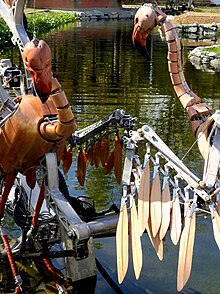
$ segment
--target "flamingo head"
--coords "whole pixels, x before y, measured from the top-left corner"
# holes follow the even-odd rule
[[[35,39],[26,44],[24,48],[23,55],[23,60],[26,67],[31,76],[35,91],[42,101],[42,103],[46,101],[51,92],[51,80],[52,76],[51,67],[51,52],[49,47],[46,42],[42,40],[39,41]]]
[[[134,19],[134,27],[132,36],[132,40],[134,45],[138,50],[141,53],[149,56],[146,45],[147,43],[147,38],[149,35],[153,30],[161,21],[166,19],[166,16],[159,8],[149,4],[145,4],[139,8],[136,13]]]

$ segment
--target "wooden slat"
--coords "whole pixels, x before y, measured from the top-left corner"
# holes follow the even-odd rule
[[[107,161],[109,154],[110,147],[109,140],[109,136],[106,134],[102,140],[101,143],[101,152],[100,157],[101,163],[103,167],[105,166],[105,162]]]
[[[195,236],[196,218],[196,212],[193,212],[191,219],[189,234],[188,246],[187,248],[186,261],[185,266],[184,281],[184,285],[186,284],[189,278],[191,272],[192,260],[193,256],[193,252]]]
[[[87,159],[86,154],[84,149],[80,150],[80,151],[78,155],[77,164],[77,177],[78,181],[81,186],[84,186],[85,179],[86,173],[86,163]]]
[[[136,279],[138,279],[140,275],[141,270],[143,261],[142,252],[142,247],[141,243],[139,225],[137,216],[137,212],[134,199],[132,199],[131,215],[130,220],[130,238],[132,255],[133,265],[135,275]]]
[[[214,210],[212,218],[213,230],[215,240],[218,247],[220,250],[220,218],[216,210]]]
[[[150,216],[152,231],[153,236],[154,238],[157,234],[159,230],[161,223],[161,186],[160,182],[159,171],[157,171],[154,178],[153,178],[151,190],[150,195]]]
[[[141,176],[140,184],[138,194],[138,218],[140,230],[140,234],[142,235],[145,230],[146,226],[148,222],[149,214],[149,207],[150,187],[150,165],[148,160]]]
[[[161,225],[159,233],[159,236],[161,240],[164,238],[169,227],[170,221],[171,204],[170,199],[170,194],[169,183],[168,181],[165,185],[164,189],[162,191],[162,212]]]
[[[176,196],[172,204],[171,224],[170,236],[172,241],[174,245],[177,245],[178,242],[180,237],[182,224],[181,221],[181,213],[179,201],[179,198],[180,197]]]
[[[194,244],[195,234],[195,227],[196,221],[195,212],[192,213],[192,216],[190,216],[190,210],[189,210],[185,218],[185,225],[181,236],[179,252],[178,268],[177,277],[177,291],[181,291],[184,286],[187,282],[189,278],[191,270],[192,261]]]
[[[121,285],[127,272],[128,264],[128,257],[129,259],[128,252],[128,218],[126,205],[125,204],[120,212],[117,228],[116,233],[116,247],[117,261],[117,265],[118,281]]]
[[[161,260],[162,262],[163,258],[163,242],[159,237],[159,233],[154,237],[153,237],[151,225],[150,219],[149,219],[146,229],[151,242],[160,261]]]

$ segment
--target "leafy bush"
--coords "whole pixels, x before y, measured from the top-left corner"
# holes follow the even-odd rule
[[[39,12],[41,13],[32,14],[28,14],[26,15],[28,24],[27,30],[28,36],[31,32],[32,34],[34,30],[34,28],[37,35],[49,32],[61,27],[62,27],[68,23],[74,22],[77,20],[77,16],[75,13],[69,12],[64,13],[56,12]]]
[[[26,15],[27,21],[27,32],[29,36],[32,36],[35,29],[37,36],[47,33],[64,26],[69,23],[73,23],[77,21],[78,20],[78,16],[74,13],[70,12],[39,12],[35,14],[30,14],[30,13]],[[12,35],[11,31],[10,30],[7,25],[1,17],[0,20],[0,46],[3,47],[7,47],[12,45],[11,39]]]
[[[0,45],[1,47],[6,46],[6,47],[10,45],[11,41],[12,34],[10,30],[6,24],[3,19],[0,18]]]

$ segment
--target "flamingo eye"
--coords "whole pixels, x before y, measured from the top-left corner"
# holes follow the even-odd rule
[[[139,21],[138,17],[137,19],[136,17],[136,23],[140,22]]]

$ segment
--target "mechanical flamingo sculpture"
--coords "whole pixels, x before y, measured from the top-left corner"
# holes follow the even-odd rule
[[[58,81],[52,77],[50,50],[47,44],[43,40],[39,41],[35,40],[28,42],[24,48],[23,55],[24,62],[32,78],[35,95],[23,95],[16,98],[17,105],[14,113],[9,117],[1,128],[0,133],[0,156],[1,176],[3,181],[5,180],[4,190],[0,199],[0,218],[3,218],[7,199],[18,172],[25,174],[27,183],[32,190],[35,186],[36,182],[36,168],[45,154],[52,151],[56,153],[57,161],[70,161],[63,164],[71,166],[71,158],[66,156],[66,139],[72,135],[76,128],[75,119],[68,101]],[[21,282],[7,240],[7,236],[1,228],[3,242],[4,242],[14,276],[17,284],[21,287]],[[53,271],[49,261],[45,259],[43,260],[52,273]],[[32,221],[34,227],[37,223],[38,211]],[[44,195],[44,185],[43,183],[40,195]],[[43,202],[43,197],[39,197]],[[17,286],[18,293],[20,288]]]
[[[199,97],[191,91],[185,80],[181,64],[180,45],[176,31],[170,22],[166,20],[166,16],[157,6],[145,5],[136,13],[133,40],[138,48],[145,47],[146,38],[156,25],[160,25],[168,43],[168,60],[170,75],[174,88],[192,123],[193,131],[198,139],[201,152],[205,159],[204,182],[194,175],[157,135],[150,127],[144,126],[138,131],[133,130],[133,118],[118,109],[102,120],[81,130],[75,132],[76,124],[68,101],[57,80],[53,78],[51,71],[51,56],[49,47],[43,40],[39,41],[35,38],[30,42],[24,28],[22,17],[25,0],[0,1],[0,9],[13,34],[13,40],[18,44],[26,68],[27,86],[26,91],[32,93],[18,95],[13,102],[0,84],[0,93],[5,107],[10,99],[11,114],[0,121],[0,173],[4,186],[0,201],[0,218],[3,218],[7,198],[18,172],[26,176],[26,182],[17,186],[24,189],[28,198],[37,187],[35,170],[41,160],[43,181],[41,187],[35,194],[38,201],[31,220],[24,229],[29,231],[23,237],[24,242],[17,252],[22,253],[27,239],[33,241],[38,251],[44,237],[49,244],[38,252],[53,278],[60,293],[67,293],[63,283],[50,262],[49,241],[54,242],[55,237],[63,243],[62,252],[67,260],[66,265],[67,277],[75,281],[95,275],[95,261],[91,237],[105,234],[107,230],[114,234],[116,227],[117,266],[119,283],[123,282],[128,266],[128,231],[130,236],[130,242],[135,276],[138,280],[142,266],[142,258],[141,235],[146,229],[159,259],[163,260],[163,240],[170,225],[171,239],[176,246],[181,234],[179,258],[177,288],[181,290],[189,278],[191,269],[197,210],[198,212],[197,197],[201,197],[208,205],[211,212],[214,234],[217,245],[220,249],[220,218],[216,210],[216,201],[220,189],[216,184],[219,162],[215,159],[219,154],[219,140],[218,113],[211,116],[211,109],[203,103]],[[120,214],[113,215],[113,218],[84,222],[67,200],[59,190],[58,179],[57,162],[63,161],[66,172],[71,164],[71,154],[66,151],[66,141],[69,136],[79,149],[77,177],[80,185],[84,185],[86,173],[86,161],[96,167],[101,163],[106,173],[113,169],[118,183],[123,185]],[[16,293],[22,292],[22,282],[3,226],[0,222],[1,234],[17,287]],[[40,211],[44,197],[50,209],[56,214],[56,227],[60,234],[57,238],[57,232],[50,231],[51,214],[47,220],[49,235],[39,219]],[[140,141],[147,143],[143,167],[136,151]],[[114,149],[109,155],[109,139],[110,131],[116,135]],[[119,138],[118,125],[126,130],[127,137]],[[122,175],[122,141],[125,148],[124,168]],[[181,204],[184,209],[185,224],[182,231]],[[150,162],[154,165],[153,178],[150,177]],[[179,180],[184,180],[184,195],[179,184]],[[37,234],[38,228],[43,231],[43,238]],[[150,147],[156,148],[156,153],[151,153]],[[135,201],[138,195],[138,213]],[[45,248],[48,258],[43,257]],[[78,273],[80,267],[83,273]],[[159,182],[163,177],[163,184]],[[169,169],[173,169],[170,175]],[[204,146],[201,141],[205,141]]]
[[[117,221],[117,213],[104,221],[86,222],[93,217],[104,216],[105,212],[96,213],[94,206],[85,201],[70,197],[64,179],[61,187],[58,166],[61,161],[64,173],[66,173],[70,167],[72,160],[71,149],[66,148],[67,138],[72,143],[71,147],[79,146],[78,166],[77,175],[80,185],[84,185],[86,170],[86,161],[97,167],[101,162],[107,174],[113,169],[118,182],[121,181],[122,156],[121,152],[122,148],[118,133],[118,127],[130,130],[134,124],[131,116],[118,109],[96,123],[76,132],[76,122],[68,100],[58,81],[53,76],[51,70],[51,52],[49,46],[42,40],[38,41],[35,36],[31,42],[25,30],[23,14],[26,0],[18,0],[8,1],[0,0],[0,12],[3,18],[8,25],[13,35],[12,39],[13,43],[18,45],[22,56],[25,69],[25,82],[15,86],[7,85],[5,72],[1,72],[0,87],[0,99],[3,104],[0,113],[0,175],[1,185],[0,208],[0,232],[15,281],[16,286],[15,293],[22,293],[25,288],[16,265],[15,259],[27,249],[37,250],[47,272],[54,282],[59,293],[69,293],[65,283],[67,279],[73,283],[83,279],[96,277],[96,264],[94,254],[92,236],[105,235],[106,231],[115,232]],[[8,197],[11,190],[14,197],[12,211],[14,220],[22,230],[21,240],[16,248],[11,249],[5,228],[3,219]],[[57,273],[57,268],[49,261],[53,254],[50,250],[56,242],[63,247],[56,252],[58,257],[63,256],[66,273],[60,277]],[[109,136],[116,133],[114,149],[109,156]],[[36,181],[36,168],[41,172],[40,181]],[[8,69],[11,60],[0,60]],[[12,98],[7,90],[10,86],[16,97]],[[44,199],[47,205],[45,218],[45,210]],[[18,214],[14,213],[17,207]]]
[[[33,188],[35,184],[36,176],[33,178],[33,172],[44,154],[50,150],[55,149],[57,154],[58,161],[64,160],[64,153],[66,149],[66,139],[74,133],[76,125],[72,111],[64,92],[57,80],[52,77],[51,68],[50,50],[47,44],[43,41],[34,40],[25,45],[23,55],[24,62],[27,67],[32,79],[37,96],[29,95],[25,95],[16,98],[17,103],[17,108],[14,114],[9,118],[1,129],[0,138],[0,151],[2,175],[6,174],[6,181],[4,193],[2,194],[0,204],[0,217],[2,218],[4,214],[4,209],[8,194],[18,172],[25,174],[29,185]]]
[[[209,206],[211,213],[214,235],[218,248],[220,244],[220,218],[217,209],[219,208],[218,199],[219,150],[219,117],[218,112],[212,115],[212,111],[189,87],[185,79],[181,62],[181,48],[179,39],[175,28],[156,4],[144,4],[137,12],[134,18],[134,26],[132,38],[135,47],[141,52],[146,52],[146,39],[155,26],[159,26],[161,31],[165,37],[168,47],[168,68],[173,87],[175,92],[186,112],[191,122],[193,132],[198,140],[199,149],[205,160],[203,182],[199,185],[209,193],[213,193],[210,198],[204,198]],[[160,259],[162,259],[160,246],[164,235],[164,223],[166,223],[166,230],[169,223],[170,213],[172,221],[171,230],[171,239],[176,246],[181,233],[177,279],[177,288],[180,292],[186,283],[190,275],[192,260],[195,231],[195,215],[197,204],[197,196],[192,198],[190,206],[186,205],[189,199],[189,192],[186,186],[185,195],[187,199],[184,206],[184,225],[182,230],[181,225],[179,202],[179,196],[174,199],[172,203],[172,211],[170,212],[168,202],[168,212],[164,220],[161,216],[165,207],[166,197],[170,198],[166,176],[166,172],[164,173],[166,181],[163,185],[162,194],[159,187],[155,193],[155,188],[160,186],[159,180],[156,172],[153,179],[151,191],[143,192],[144,189],[148,189],[145,184],[149,182],[149,170],[146,177],[146,172],[144,173],[140,184],[139,197],[143,194],[148,194],[147,202],[150,201],[149,214],[149,221],[147,226],[147,230]],[[152,140],[157,146],[157,142],[153,140],[154,135],[152,132]]]
[[[17,286],[15,292],[18,293],[22,292],[22,281],[19,275],[7,237],[7,234],[2,224],[7,199],[18,173],[20,173],[26,176],[26,182],[31,189],[34,189],[36,182],[36,169],[42,159],[48,154],[55,154],[54,163],[54,168],[57,168],[57,162],[62,162],[66,173],[71,164],[72,155],[67,152],[66,145],[66,140],[73,134],[76,129],[76,124],[72,110],[64,92],[59,83],[53,76],[51,70],[51,54],[50,49],[44,41],[39,41],[35,38],[30,42],[23,26],[23,12],[24,2],[14,1],[1,1],[0,6],[1,12],[3,16],[13,33],[14,41],[18,43],[26,70],[27,93],[32,85],[32,94],[26,94],[22,93],[13,100],[0,84],[1,89],[1,98],[5,104],[6,109],[10,109],[9,114],[1,121],[0,136],[0,167],[1,181],[4,187],[0,199],[0,203],[1,235],[11,267],[15,282]],[[44,178],[42,185],[35,213],[32,220],[32,226],[36,227],[38,224],[37,220],[45,194]],[[57,289],[62,288],[61,283],[52,266],[49,259],[45,258],[44,262],[49,271],[56,281]],[[56,181],[56,172],[55,174],[55,183]]]

